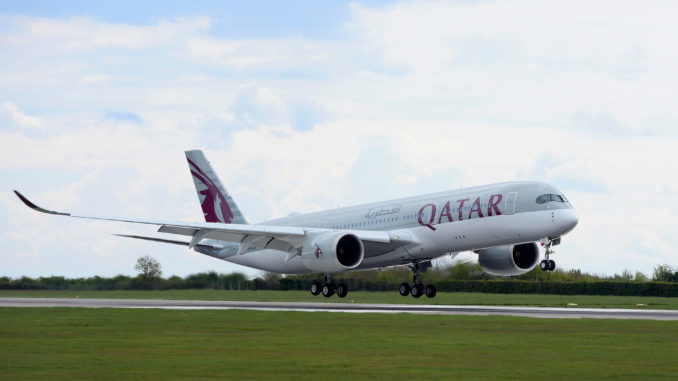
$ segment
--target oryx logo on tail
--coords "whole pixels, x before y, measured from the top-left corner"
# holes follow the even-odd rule
[[[201,150],[192,150],[185,152],[189,168],[204,216],[206,222],[213,223],[238,224],[247,225],[248,222],[235,202],[221,182],[218,176]]]
[[[205,218],[206,222],[223,223],[230,223],[233,219],[233,215],[225,197],[214,182],[210,179],[208,175],[202,170],[192,161],[188,159],[191,173],[196,181],[196,188],[199,182],[205,188],[197,192],[202,196],[201,205]]]

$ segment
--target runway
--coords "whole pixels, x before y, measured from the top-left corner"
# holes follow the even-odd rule
[[[287,311],[365,313],[389,313],[460,315],[501,315],[540,318],[587,318],[612,319],[678,320],[678,310],[655,310],[579,308],[525,307],[491,306],[376,304],[338,303],[284,302],[217,301],[177,300],[131,299],[93,299],[71,298],[0,298],[0,307],[65,307],[88,308],[124,308],[202,310],[230,310],[237,309],[244,310]]]

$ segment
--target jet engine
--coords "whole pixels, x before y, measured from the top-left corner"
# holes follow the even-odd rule
[[[325,273],[337,273],[346,271],[357,267],[362,261],[364,257],[364,247],[362,242],[356,235],[339,232],[332,232],[318,235],[314,237],[309,237],[303,247],[301,255],[302,262],[310,271]]]
[[[493,275],[506,276],[520,275],[531,271],[538,263],[540,256],[539,248],[536,243],[529,243],[517,245],[501,246],[477,251],[479,263],[483,270],[488,273]]]

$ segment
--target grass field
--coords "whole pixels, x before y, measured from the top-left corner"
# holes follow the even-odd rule
[[[678,323],[655,321],[552,319],[471,316],[354,314],[317,312],[207,311],[53,308],[0,308],[0,366],[2,379],[168,379],[179,378],[202,379],[397,379],[565,379],[569,380],[678,379]]]
[[[435,299],[402,297],[396,292],[352,292],[344,299],[336,297],[326,298],[319,296],[314,297],[307,291],[233,291],[206,289],[196,290],[136,291],[0,291],[0,297],[40,297],[125,298],[189,300],[227,300],[240,301],[244,300],[259,301],[322,302],[414,304],[490,305],[513,305],[563,307],[574,303],[579,307],[615,308],[674,309],[678,309],[678,298],[658,297],[567,295],[507,294],[465,293],[438,293]]]

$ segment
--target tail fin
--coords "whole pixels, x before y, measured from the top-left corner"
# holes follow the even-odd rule
[[[204,215],[206,222],[224,223],[249,224],[235,202],[225,189],[201,150],[193,150],[185,152],[189,167]]]

